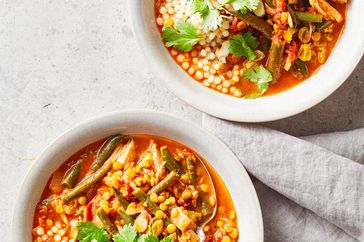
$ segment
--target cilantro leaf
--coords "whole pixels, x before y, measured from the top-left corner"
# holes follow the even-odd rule
[[[273,78],[271,72],[265,68],[262,65],[254,67],[254,70],[250,69],[246,70],[243,74],[243,77],[246,78],[252,82],[257,84],[258,89],[261,93],[262,94],[266,92],[269,86],[269,82],[271,82]]]
[[[222,18],[220,14],[219,10],[213,9],[214,10],[210,10],[204,21],[204,29],[207,30],[205,29],[211,30],[215,30],[220,26],[222,22]]]
[[[201,17],[201,18],[205,19],[208,14],[209,14],[210,10],[208,3],[206,0],[193,0],[192,3],[193,13],[199,13]]]
[[[159,241],[158,237],[151,234],[146,237],[144,239],[145,242],[159,242]]]
[[[162,38],[166,41],[166,46],[168,47],[175,46],[175,48],[181,51],[185,51],[186,52],[191,50],[193,45],[195,45],[198,41],[202,39],[201,36],[198,35],[196,31],[196,27],[190,23],[188,22],[180,21],[176,23],[176,30],[172,27],[168,27],[164,29],[162,33]]]
[[[257,39],[251,32],[247,31],[248,32],[243,33],[243,37],[247,45],[253,50],[254,50],[258,47],[258,43]]]
[[[102,228],[97,227],[94,223],[90,222],[81,222],[77,227],[79,231],[77,238],[80,242],[109,242],[108,236],[106,231]]]
[[[167,236],[163,238],[160,242],[172,242],[173,240],[169,237]]]
[[[203,21],[204,30],[216,30],[222,23],[222,18],[220,14],[220,11],[213,6],[210,1],[211,0],[193,0],[192,2],[193,8],[193,12],[195,13],[199,13],[201,18],[205,21]]]
[[[243,14],[244,14],[250,11],[254,11],[258,6],[259,2],[259,0],[228,0],[227,3],[231,4],[234,10],[239,11]]]
[[[250,60],[252,60],[256,58],[256,56],[253,51],[254,50],[255,50],[258,45],[257,39],[249,32],[244,33],[246,34],[239,34],[235,35],[230,39],[229,44],[230,42],[229,52],[234,55],[238,57],[242,57],[242,56],[246,57]]]
[[[119,233],[119,234],[113,237],[114,242],[134,242],[136,239],[138,235],[135,227],[129,224],[123,227]]]

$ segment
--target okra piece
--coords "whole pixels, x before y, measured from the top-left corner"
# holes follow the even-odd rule
[[[267,62],[267,69],[271,71],[273,78],[272,83],[274,83],[280,78],[281,74],[282,65],[284,52],[284,44],[277,38],[273,38],[275,39],[272,39],[271,47],[269,51],[269,54]]]
[[[263,34],[263,36],[269,39],[272,37],[273,30],[271,26],[266,22],[260,18],[251,13],[242,14],[239,12],[238,11],[237,16],[240,20],[242,20],[246,21],[249,25],[250,26]]]
[[[126,214],[125,209],[121,207],[118,210],[119,213],[121,218],[122,218],[126,225],[127,224],[133,224],[134,222],[134,217],[130,215]]]
[[[104,227],[109,234],[113,236],[117,234],[118,232],[117,228],[115,226],[111,221],[104,210],[105,209],[99,208],[96,213],[97,216],[102,223]]]
[[[146,204],[149,211],[154,214],[159,210],[160,210],[159,206],[154,203],[151,201],[149,196],[139,188],[138,188],[132,192],[132,195],[135,197],[140,201],[144,201]]]
[[[120,203],[122,207],[126,210],[129,205],[129,202],[125,199],[120,191],[114,187],[113,188],[113,189],[115,196]]]
[[[315,14],[302,12],[295,12],[296,17],[300,20],[306,22],[321,23],[323,19],[323,16],[319,14]]]
[[[304,76],[306,79],[309,75],[309,71],[307,66],[306,63],[299,59],[296,59],[294,63],[294,64],[298,71],[300,71]]]
[[[99,169],[104,163],[114,150],[116,147],[119,141],[125,137],[125,135],[117,135],[108,139],[103,145],[100,149],[97,155],[97,157],[96,159],[91,166],[93,171],[95,171]]]
[[[79,160],[69,168],[66,172],[62,180],[62,185],[64,185],[68,187],[69,188],[73,188],[75,185],[79,177],[82,164],[83,160]]]
[[[161,151],[162,157],[163,162],[165,162],[167,168],[170,172],[175,171],[178,175],[182,175],[183,172],[181,167],[178,162],[174,159],[172,155],[166,146],[162,146],[164,147],[161,147]]]
[[[148,194],[154,193],[158,194],[165,190],[168,187],[174,183],[179,177],[179,176],[175,171],[171,171],[165,178],[153,187],[148,191]]]
[[[329,26],[332,22],[333,21],[327,20],[323,21],[322,23],[318,23],[314,26],[317,27],[314,29],[318,32],[321,32],[322,31]]]

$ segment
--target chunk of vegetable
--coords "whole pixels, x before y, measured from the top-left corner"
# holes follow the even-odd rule
[[[82,160],[79,160],[67,170],[62,180],[62,184],[68,187],[69,188],[73,188],[75,185],[79,177],[82,164]]]
[[[92,170],[95,171],[101,167],[102,165],[111,154],[116,147],[119,141],[123,139],[126,136],[124,135],[117,135],[110,138],[103,144],[98,153],[97,156],[96,160],[93,162],[92,166]]]

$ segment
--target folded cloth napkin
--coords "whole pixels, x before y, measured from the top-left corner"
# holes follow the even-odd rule
[[[297,138],[259,125],[234,123],[203,115],[202,126],[224,141],[234,152],[253,177],[253,181],[261,204],[265,230],[265,242],[327,242],[338,241],[343,242],[364,241],[364,128],[352,131],[310,136]]]

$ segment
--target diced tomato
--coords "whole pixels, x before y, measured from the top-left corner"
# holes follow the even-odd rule
[[[93,205],[92,203],[88,203],[84,211],[84,220],[87,221],[91,221],[92,219],[92,209]]]

